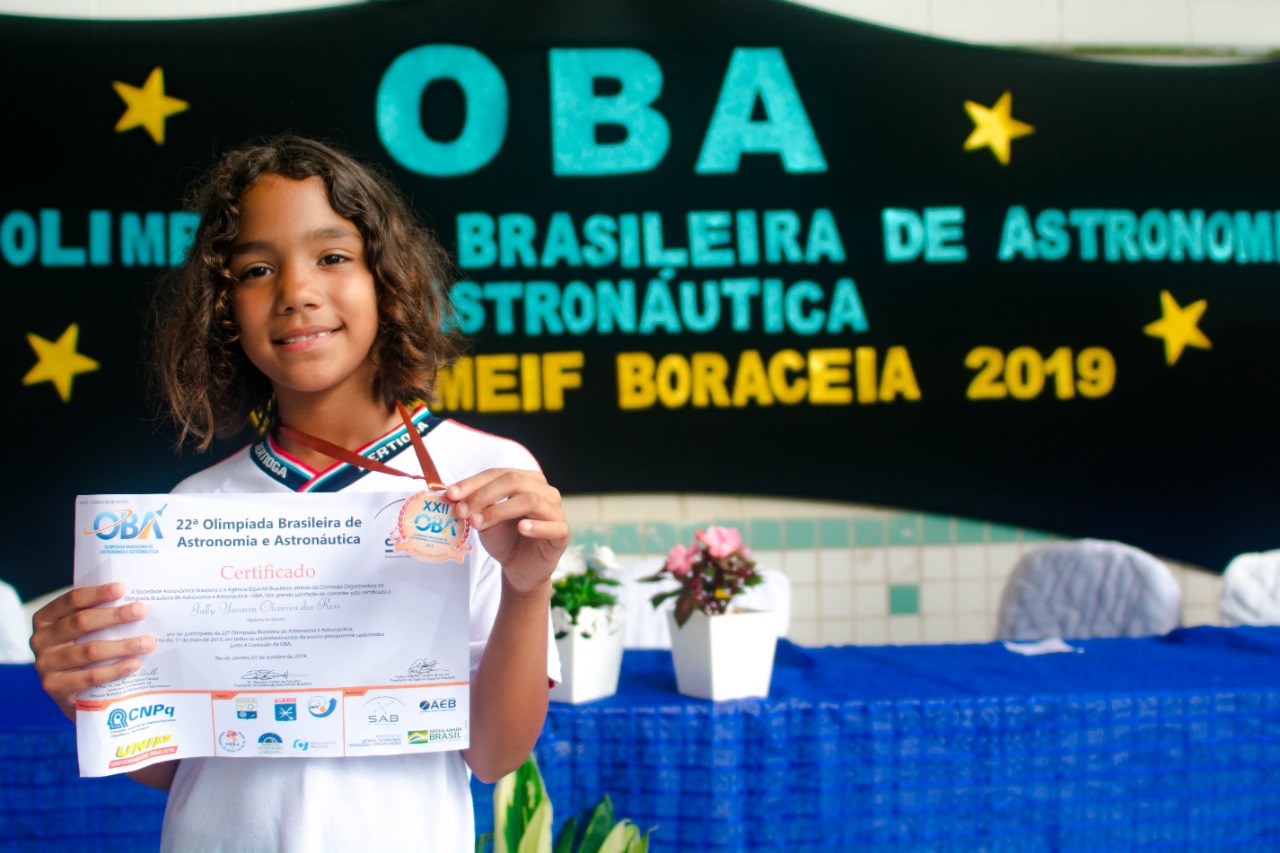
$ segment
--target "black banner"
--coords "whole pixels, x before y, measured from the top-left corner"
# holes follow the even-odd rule
[[[11,373],[5,392],[12,505],[1,572],[26,597],[69,582],[71,498],[77,493],[160,491],[240,445],[176,457],[147,400],[136,363],[148,289],[181,256],[194,224],[179,202],[185,185],[225,146],[287,130],[327,138],[385,167],[456,254],[465,279],[453,293],[474,353],[444,377],[439,411],[527,444],[564,493],[702,491],[832,499],[961,515],[1064,533],[1122,539],[1163,555],[1219,569],[1237,552],[1274,547],[1276,374],[1280,216],[1272,199],[1280,118],[1259,97],[1280,83],[1275,62],[1213,67],[1134,66],[968,46],[910,36],[768,0],[565,3],[525,6],[495,2],[402,2],[220,21],[133,23],[0,19],[0,63],[9,82],[5,181],[0,209],[0,269],[10,301],[0,338]]]

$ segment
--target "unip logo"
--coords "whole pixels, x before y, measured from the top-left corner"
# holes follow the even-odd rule
[[[172,739],[171,735],[164,734],[147,738],[143,740],[118,747],[115,752],[118,759],[132,756],[141,756],[164,745]],[[171,753],[172,749],[166,751]]]
[[[107,541],[118,538],[122,540],[147,540],[154,534],[154,539],[162,539],[163,535],[158,521],[167,505],[166,504],[154,512],[149,511],[140,518],[132,509],[127,508],[120,510],[103,510],[96,515],[92,524],[82,532],[86,535],[94,535],[102,540]]]

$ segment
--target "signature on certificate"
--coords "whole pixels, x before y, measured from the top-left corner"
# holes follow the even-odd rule
[[[256,670],[250,670],[241,676],[242,680],[251,681],[265,681],[288,678],[289,674],[287,670],[283,672],[279,672],[269,669],[260,669]]]

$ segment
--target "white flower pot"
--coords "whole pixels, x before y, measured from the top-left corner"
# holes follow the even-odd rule
[[[695,610],[683,627],[677,627],[673,610],[667,612],[678,692],[692,697],[715,700],[768,696],[777,639],[775,615],[767,611],[741,611],[711,616]]]
[[[600,632],[587,639],[575,631],[555,640],[560,659],[562,681],[550,690],[551,701],[580,704],[612,696],[616,693],[623,651],[624,629],[618,623],[612,633]]]

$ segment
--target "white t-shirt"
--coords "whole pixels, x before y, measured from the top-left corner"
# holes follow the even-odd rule
[[[196,851],[317,851],[474,851],[474,827],[468,770],[458,751],[354,758],[199,758],[181,760],[171,788],[162,831],[161,850],[185,853]],[[269,437],[182,481],[173,492],[226,493],[347,490],[409,492],[420,482],[337,463],[317,473],[285,453]],[[419,408],[412,417],[446,485],[492,467],[538,470],[534,458],[519,444],[440,419]],[[500,596],[501,569],[473,531],[467,559],[471,577],[470,664],[473,678],[495,618]],[[356,452],[412,474],[422,472],[403,425]],[[549,631],[548,676],[559,681],[559,660]]]

